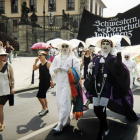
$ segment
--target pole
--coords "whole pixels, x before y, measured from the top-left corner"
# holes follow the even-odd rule
[[[43,7],[44,20],[44,43],[45,41],[45,0],[44,1],[44,7],[43,5],[44,9]]]

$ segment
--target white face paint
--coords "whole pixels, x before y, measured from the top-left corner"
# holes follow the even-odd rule
[[[69,45],[65,44],[63,45],[62,46],[62,54],[66,55],[67,53],[68,55],[69,49]]]
[[[104,52],[108,52],[110,50],[111,46],[109,42],[103,42],[102,45],[102,51]]]

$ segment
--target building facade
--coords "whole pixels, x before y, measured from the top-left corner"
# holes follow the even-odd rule
[[[31,28],[32,32],[32,44],[36,42],[45,41],[52,38],[61,38],[61,30],[64,25],[65,16],[68,17],[65,27],[67,27],[66,30],[69,30],[68,35],[66,32],[66,36],[65,39],[68,39],[75,38],[78,31],[83,10],[84,7],[88,10],[94,14],[101,16],[103,16],[103,10],[106,6],[104,4],[101,0],[0,0],[0,32],[4,32],[12,36],[15,40],[19,41],[20,37],[19,32],[19,24],[21,20],[22,12],[22,6],[23,2],[26,2],[26,6],[29,8],[28,15],[28,19],[31,23],[31,17],[34,10],[38,20],[37,20],[36,24],[39,25]],[[28,28],[30,28],[29,25]]]

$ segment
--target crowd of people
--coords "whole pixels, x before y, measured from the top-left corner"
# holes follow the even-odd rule
[[[99,51],[95,53],[94,49],[89,48],[85,49],[83,47],[75,48],[69,43],[71,42],[65,40],[57,45],[58,47],[54,48],[50,43],[50,47],[47,48],[38,52],[38,56],[35,60],[33,67],[33,71],[39,69],[39,89],[36,96],[40,103],[42,107],[41,111],[37,112],[41,117],[49,113],[48,102],[46,96],[47,91],[50,87],[54,87],[54,83],[56,83],[56,95],[57,105],[59,117],[59,121],[57,125],[53,130],[56,132],[61,132],[65,127],[70,125],[70,114],[73,103],[73,113],[77,121],[80,116],[83,116],[84,106],[85,101],[90,100],[93,104],[93,109],[95,114],[100,121],[100,127],[97,140],[103,140],[104,136],[108,135],[109,131],[109,123],[107,120],[106,108],[108,108],[112,111],[125,116],[128,119],[135,120],[140,119],[133,110],[133,103],[134,105],[132,90],[133,86],[133,82],[132,69],[134,68],[139,81],[140,79],[140,75],[138,71],[137,66],[135,61],[131,59],[131,53],[127,52],[121,56],[121,52],[117,52],[116,56],[111,54],[114,46],[115,48],[115,43],[110,39],[101,39],[100,42],[101,46]],[[4,122],[3,107],[8,100],[10,101],[12,106],[14,103],[13,99],[14,91],[14,78],[12,66],[7,62],[6,57],[9,58],[11,64],[11,50],[15,49],[7,43],[4,48],[2,42],[0,42],[0,76],[3,82],[1,82],[0,87],[0,131],[3,131],[5,126]],[[84,93],[81,82],[81,72],[83,69],[83,76],[85,80],[88,78],[92,77],[92,86],[87,89],[87,94]],[[36,63],[40,60],[39,64]]]

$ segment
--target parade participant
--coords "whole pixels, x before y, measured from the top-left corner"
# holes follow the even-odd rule
[[[46,60],[52,63],[54,58],[52,54],[49,53],[49,48],[48,48],[43,51],[45,51],[47,56],[46,55]]]
[[[100,128],[97,139],[102,140],[104,136],[108,134],[109,130],[109,125],[106,116],[106,107],[115,112],[125,116],[130,119],[138,119],[136,113],[132,110],[133,106],[133,96],[129,86],[130,81],[129,80],[129,71],[125,65],[121,62],[121,53],[119,52],[116,57],[110,54],[112,47],[114,47],[114,43],[109,39],[101,39],[99,44],[101,45],[101,55],[96,55],[91,62],[88,67],[91,70],[87,70],[92,74],[93,78],[93,83],[91,88],[89,92],[89,94],[93,96],[93,100],[94,112],[100,121]]]
[[[9,100],[9,104],[11,107],[14,103],[13,101],[14,97],[15,96],[13,96],[15,92],[14,87],[14,78],[13,69],[11,65],[6,62],[5,61],[7,54],[6,52],[5,54],[5,52],[1,47],[0,52],[0,121],[1,125],[0,127],[0,131],[3,131],[5,127],[4,121],[4,117],[3,108],[7,101],[8,100]],[[12,101],[12,105],[11,103]]]
[[[50,71],[53,78],[54,73],[56,78],[56,94],[57,104],[59,116],[59,121],[56,127],[52,129],[55,130],[57,132],[61,132],[63,128],[64,127],[70,124],[70,120],[71,104],[71,93],[69,81],[68,76],[69,68],[73,67],[74,68],[79,72],[80,72],[80,64],[78,59],[74,56],[72,51],[72,47],[69,43],[68,41],[63,41],[62,43],[57,46],[57,48],[61,49],[60,53],[54,59],[51,66]]]
[[[49,72],[49,67],[50,69],[51,64],[50,62],[46,60],[46,55],[45,51],[41,51],[40,53],[39,51],[38,58],[35,59],[35,62],[33,66],[33,70],[35,70],[39,69],[39,80],[40,78],[39,85],[39,90],[36,97],[37,97],[42,107],[42,109],[39,113],[40,116],[42,116],[49,112],[48,107],[46,96],[46,92],[47,92],[51,84],[51,88],[52,86],[53,88],[54,84]],[[37,65],[37,63],[40,59],[41,63]]]
[[[12,64],[11,54],[14,49],[10,44],[9,46],[9,41],[7,41],[6,44],[7,45],[3,48],[6,49],[6,53],[8,53],[7,57],[7,61],[8,61],[8,57],[11,64]],[[11,50],[12,50],[12,51],[11,52]]]
[[[88,66],[92,58],[91,58],[89,49],[88,48],[85,52],[85,54],[82,58],[82,69],[84,66],[84,80],[86,78],[87,70],[88,70]]]
[[[131,53],[129,52],[124,52],[123,55],[123,62],[127,67],[129,69],[130,75],[130,87],[132,90],[133,86],[133,77],[132,70],[134,69],[136,75],[137,75],[139,81],[140,79],[140,75],[138,71],[136,61],[131,59]]]

